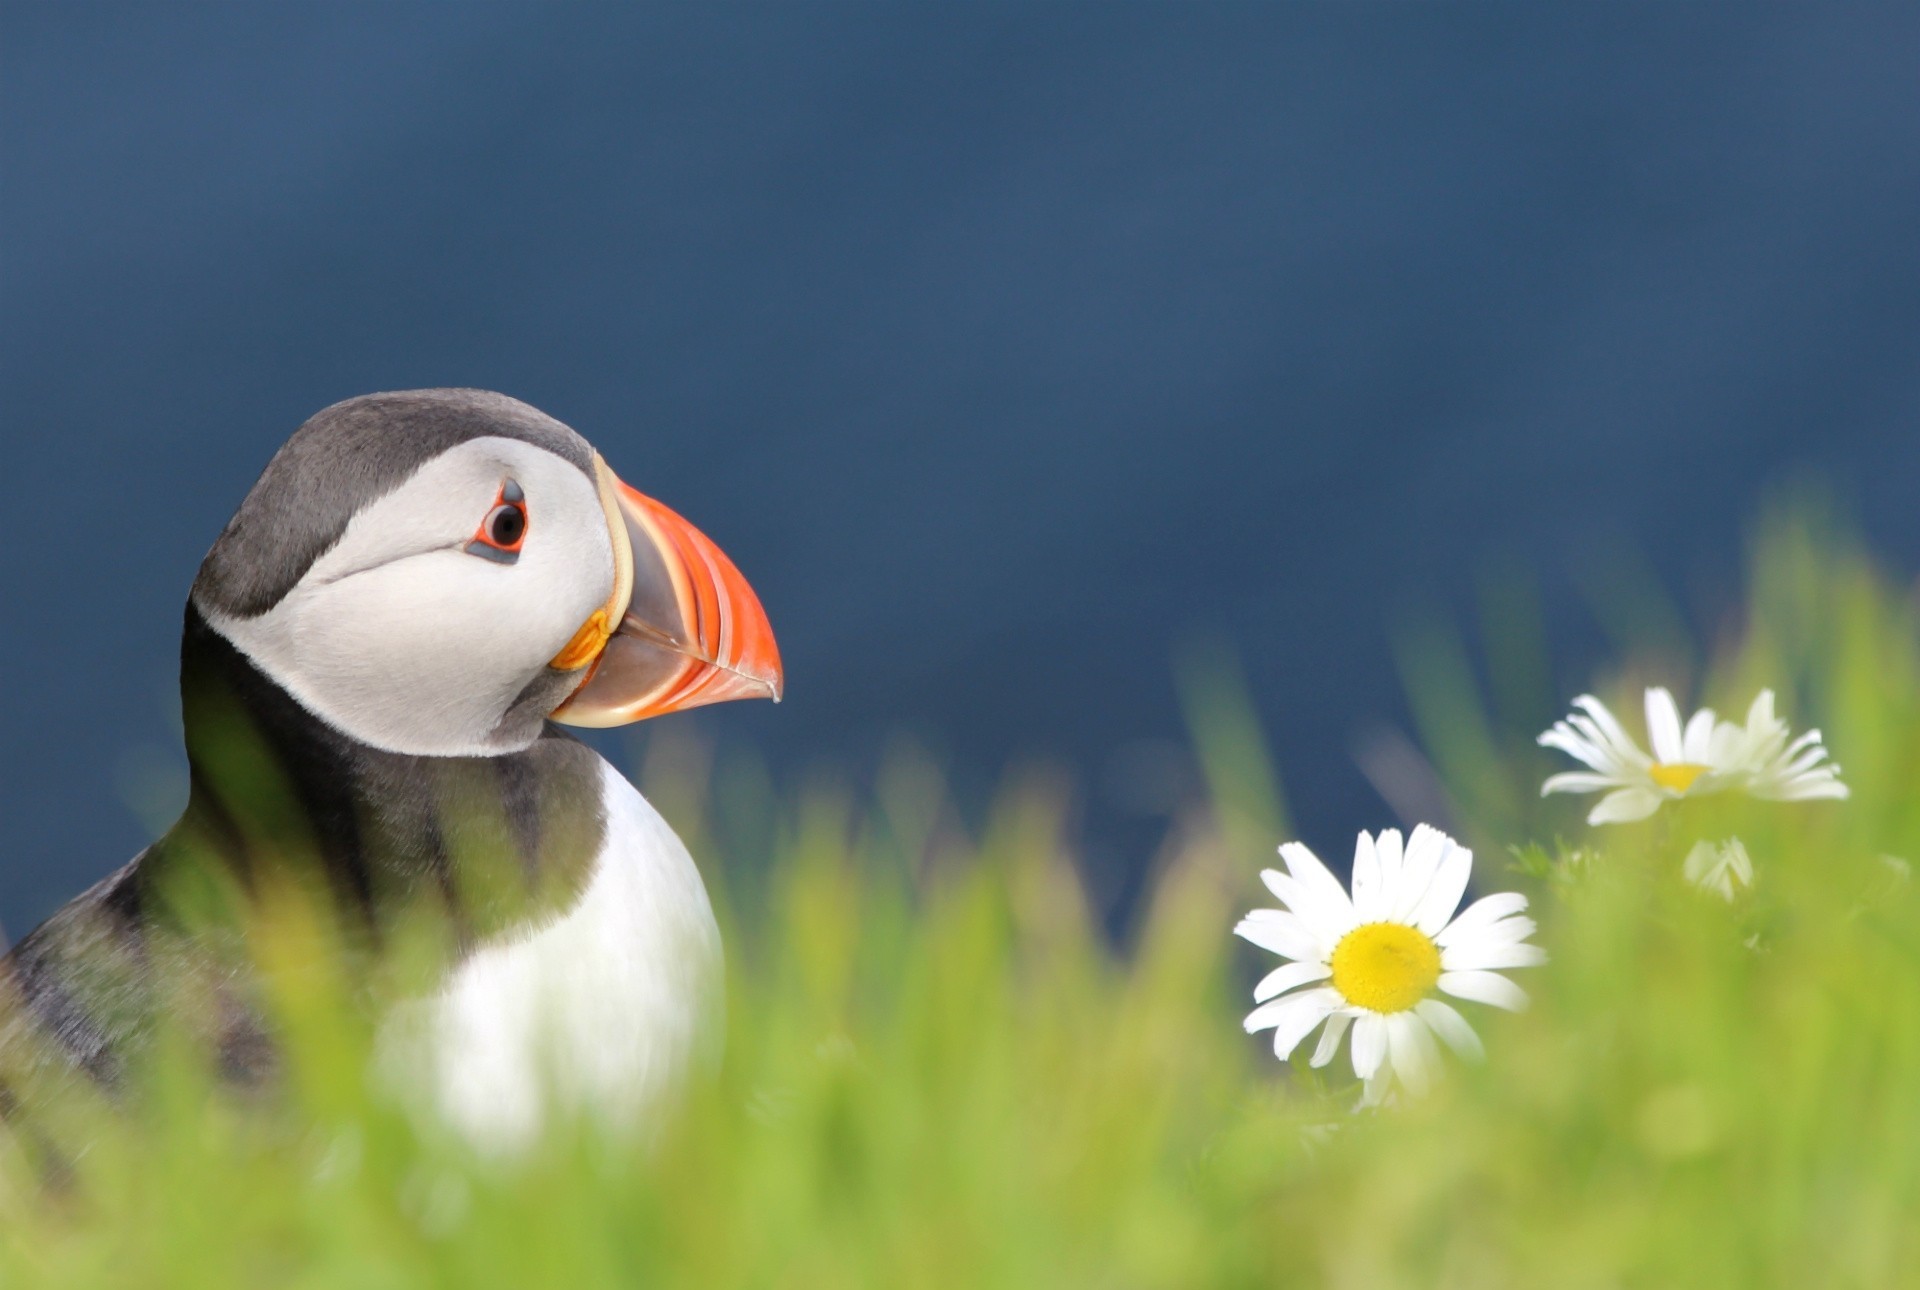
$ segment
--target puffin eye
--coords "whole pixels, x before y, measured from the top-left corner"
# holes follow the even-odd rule
[[[523,492],[516,483],[509,481],[502,486],[493,505],[481,522],[474,536],[464,548],[468,553],[509,565],[516,561],[527,534],[529,523]]]

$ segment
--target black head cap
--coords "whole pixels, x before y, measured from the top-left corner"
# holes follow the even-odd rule
[[[569,427],[528,405],[502,394],[472,389],[433,389],[364,395],[331,405],[304,422],[273,458],[205,558],[193,587],[192,599],[201,609],[246,618],[269,611],[339,539],[353,515],[412,476],[422,465],[466,440],[489,436],[521,440],[547,450],[592,474],[594,450]]]

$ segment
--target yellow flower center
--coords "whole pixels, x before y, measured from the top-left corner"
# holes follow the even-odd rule
[[[1685,794],[1691,787],[1709,769],[1705,765],[1693,763],[1656,763],[1650,767],[1650,776],[1657,785],[1677,794]]]
[[[1350,1004],[1382,1013],[1400,1012],[1412,1007],[1429,993],[1441,973],[1440,951],[1430,939],[1414,927],[1394,922],[1376,922],[1358,926],[1340,939],[1331,957],[1332,984]]]

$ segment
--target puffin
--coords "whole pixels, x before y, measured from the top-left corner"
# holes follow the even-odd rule
[[[565,728],[616,726],[719,701],[782,697],[785,676],[762,603],[732,561],[688,520],[622,481],[583,437],[553,417],[499,392],[431,388],[353,397],[314,414],[277,451],[203,560],[187,600],[180,658],[181,712],[191,780],[186,808],[169,832],[18,941],[0,969],[0,1111],[70,1079],[120,1091],[163,1034],[181,1030],[203,1045],[220,1078],[247,1088],[272,1082],[286,1061],[259,968],[284,948],[260,942],[293,925],[274,911],[318,910],[346,997],[367,1009],[375,1065],[405,1076],[422,1100],[475,1141],[524,1143],[560,1108],[631,1122],[659,1104],[713,1050],[723,977],[719,931],[698,869],[682,841],[625,776]]]

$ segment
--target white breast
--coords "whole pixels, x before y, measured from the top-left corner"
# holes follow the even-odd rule
[[[616,770],[602,762],[606,839],[588,886],[570,911],[524,939],[483,949],[465,961],[438,995],[397,1010],[380,1035],[387,1068],[425,1078],[440,1109],[475,1141],[511,1146],[534,1136],[549,1109],[582,1110],[631,1125],[676,1085],[705,1043],[716,1039],[723,982],[719,935],[704,886],[686,848],[650,804]]]

